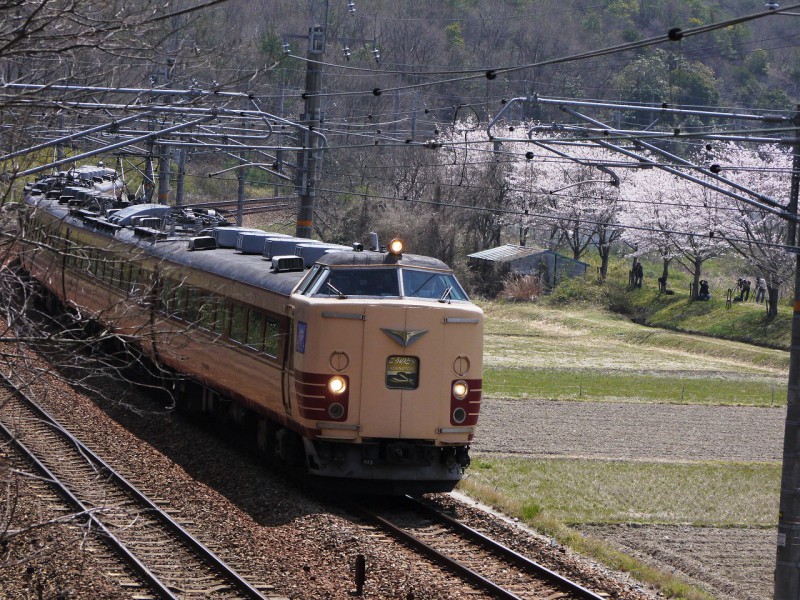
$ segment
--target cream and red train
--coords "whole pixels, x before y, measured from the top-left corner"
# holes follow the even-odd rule
[[[81,202],[43,186],[29,189],[23,223],[22,261],[25,269],[68,306],[76,307],[139,345],[151,359],[190,379],[179,399],[189,407],[241,425],[265,453],[329,481],[346,480],[350,488],[383,492],[447,491],[453,488],[469,463],[468,449],[473,437],[481,403],[483,314],[467,297],[449,267],[436,259],[403,253],[399,247],[375,251],[325,245],[294,238],[229,227],[216,227],[197,234],[209,216],[152,204],[136,204],[113,211],[86,210]]]

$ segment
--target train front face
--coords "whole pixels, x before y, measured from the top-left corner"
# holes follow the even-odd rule
[[[309,272],[294,294],[294,388],[297,414],[307,429],[316,433],[305,441],[311,472],[322,476],[362,483],[367,491],[404,492],[450,491],[460,479],[469,462],[468,450],[478,420],[482,387],[483,312],[470,302],[451,271],[440,261],[424,257],[364,252],[344,252],[328,255]]]

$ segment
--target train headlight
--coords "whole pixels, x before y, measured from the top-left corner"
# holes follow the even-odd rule
[[[397,255],[401,255],[404,249],[404,245],[403,241],[398,238],[394,238],[390,243],[388,247],[388,251],[392,254]]]
[[[345,392],[347,388],[347,382],[345,378],[337,375],[330,378],[327,385],[328,389],[331,393],[335,395],[339,395]]]
[[[469,391],[469,386],[464,380],[460,380],[453,383],[452,388],[452,392],[454,397],[458,400],[463,400],[467,395]]]
[[[452,416],[452,422],[457,424],[461,424],[466,420],[467,414],[464,408],[458,407],[453,411]]]

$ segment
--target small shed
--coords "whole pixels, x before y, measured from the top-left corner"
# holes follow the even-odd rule
[[[551,289],[565,278],[583,275],[589,267],[588,263],[573,259],[544,248],[507,244],[502,246],[489,249],[468,255],[470,266],[481,273],[487,288],[491,288],[493,282],[499,284],[504,277],[509,274],[530,275],[538,275],[545,289]]]

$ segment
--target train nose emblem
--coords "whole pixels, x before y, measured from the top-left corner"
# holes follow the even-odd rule
[[[402,346],[407,347],[409,346],[427,332],[427,330],[411,330],[407,331],[382,328],[383,331],[392,339]]]

